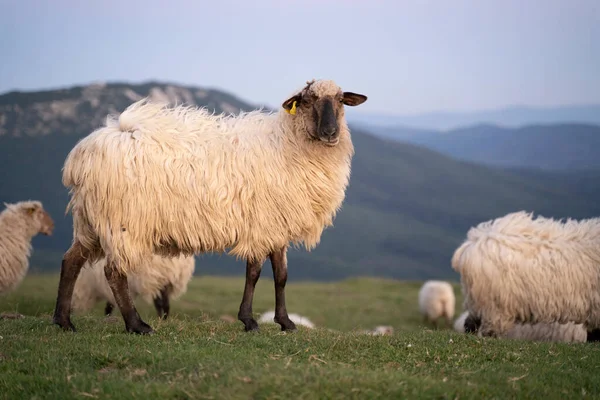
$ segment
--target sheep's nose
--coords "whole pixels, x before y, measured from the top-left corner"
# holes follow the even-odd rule
[[[322,129],[322,136],[324,136],[328,138],[334,137],[336,135],[337,131],[338,130],[334,127],[328,127]]]

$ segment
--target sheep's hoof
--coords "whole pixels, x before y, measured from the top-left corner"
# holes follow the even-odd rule
[[[53,323],[61,327],[63,331],[68,331],[77,332],[76,328],[75,327],[71,321],[69,317],[66,320],[55,317],[53,319]]]
[[[131,333],[147,335],[151,335],[155,332],[154,331],[149,325],[140,320],[140,321],[134,324],[127,326],[126,329],[128,333]]]
[[[280,324],[282,332],[283,331],[296,331],[297,329],[295,323],[288,318],[284,319],[275,319],[276,323]]]
[[[259,326],[257,322],[257,321],[252,318],[248,319],[242,320],[245,326],[245,331],[248,332],[253,331],[257,331],[259,330]]]

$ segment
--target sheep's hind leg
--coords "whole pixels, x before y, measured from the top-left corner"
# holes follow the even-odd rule
[[[264,260],[258,261],[252,261],[248,260],[246,267],[246,279],[242,302],[241,302],[238,315],[239,320],[244,323],[245,331],[254,331],[260,329],[255,319],[253,318],[252,305],[255,287],[260,275]]]
[[[170,285],[166,285],[161,291],[158,296],[153,299],[156,311],[157,311],[157,315],[161,318],[165,320],[167,319],[170,311],[170,304],[169,299]]]
[[[114,261],[109,261],[105,267],[105,275],[119,309],[123,317],[127,332],[142,334],[153,334],[153,329],[142,320],[135,307],[131,298],[126,275],[120,273],[117,269]]]
[[[76,331],[75,327],[70,320],[72,296],[75,284],[81,269],[85,263],[90,254],[89,250],[83,247],[79,241],[75,241],[63,256],[57,297],[55,309],[53,317],[53,323],[60,326],[64,330]]]
[[[275,290],[276,304],[274,321],[280,325],[282,331],[292,331],[297,329],[293,321],[290,320],[286,307],[285,296],[285,288],[287,280],[287,258],[286,254],[287,250],[287,246],[285,246],[269,255],[271,262],[273,271]]]

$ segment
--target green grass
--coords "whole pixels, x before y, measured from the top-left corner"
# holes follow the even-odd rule
[[[420,283],[370,279],[354,279],[328,284],[304,283],[289,284],[287,292],[289,311],[305,315],[321,328],[312,331],[301,327],[296,333],[282,333],[274,324],[263,324],[259,333],[244,333],[240,322],[228,323],[218,319],[222,315],[236,315],[244,283],[240,278],[195,277],[184,297],[172,303],[173,313],[169,321],[158,321],[151,306],[139,303],[140,314],[157,330],[153,336],[126,335],[120,316],[104,318],[101,304],[88,315],[75,315],[73,320],[80,332],[64,333],[50,323],[56,292],[57,276],[30,276],[17,291],[0,299],[0,312],[20,312],[26,318],[0,320],[0,399],[137,398],[183,399],[342,398],[473,398],[597,398],[600,394],[600,352],[594,344],[554,344],[478,338],[455,333],[448,329],[433,330],[423,326],[417,309],[416,298]],[[272,279],[262,278],[258,285],[254,310],[260,312],[273,308]],[[384,337],[362,336],[356,330],[372,328],[381,324],[394,326],[395,335]]]

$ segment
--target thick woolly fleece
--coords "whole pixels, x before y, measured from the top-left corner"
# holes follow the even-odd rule
[[[35,236],[44,228],[45,221],[40,216],[39,211],[43,211],[42,203],[38,201],[23,201],[12,204],[5,204],[6,208],[0,213],[0,294],[8,292],[13,290],[20,285],[26,275],[29,268],[29,260],[32,250],[31,240]],[[29,210],[37,210],[31,214],[26,211]]]
[[[419,308],[422,315],[427,317],[430,322],[436,322],[441,316],[450,320],[454,317],[455,307],[455,297],[453,288],[448,282],[431,280],[425,283],[421,288],[418,296],[419,304]]]
[[[141,296],[145,302],[151,304],[154,298],[158,296],[163,288],[169,286],[169,299],[175,300],[186,292],[188,284],[193,275],[195,267],[195,258],[182,256],[173,258],[154,256],[151,267],[145,269],[143,274],[130,274],[128,278],[129,290],[133,299]],[[75,285],[72,300],[73,309],[80,312],[87,311],[103,300],[115,305],[115,300],[106,278],[104,270],[106,259],[101,259],[92,264],[86,263],[82,269]]]
[[[116,119],[108,119],[106,125],[80,141],[69,154],[64,165],[63,184],[70,189],[74,223],[74,236],[88,249],[102,248],[106,256],[115,259],[118,269],[127,273],[151,264],[147,262],[152,253],[189,255],[205,252],[226,252],[242,259],[262,259],[270,252],[290,243],[312,249],[317,245],[324,229],[330,226],[344,199],[354,150],[343,114],[340,119],[340,140],[337,146],[329,147],[308,139],[306,128],[311,121],[300,110],[295,116],[282,111],[271,114],[256,111],[244,113],[237,117],[211,114],[205,110],[181,106],[173,108],[143,100],[130,106]],[[316,81],[307,89],[318,95],[338,94],[341,90],[333,81]]]
[[[466,241],[456,250],[452,258],[452,266],[461,276],[462,289],[465,299],[463,308],[482,320],[480,330],[485,336],[489,334],[502,336],[512,328],[515,323],[566,323],[585,324],[588,330],[600,327],[600,217],[579,221],[570,219],[563,221],[540,217],[533,219],[532,213],[516,212],[497,219],[485,222],[469,230]]]

